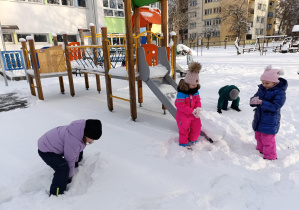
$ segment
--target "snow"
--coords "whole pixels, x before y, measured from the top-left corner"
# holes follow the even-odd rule
[[[130,104],[126,101],[113,99],[114,109],[111,113],[107,107],[106,85],[104,77],[100,77],[102,90],[99,94],[96,88],[96,80],[94,75],[89,75],[90,89],[86,91],[84,77],[74,76],[75,96],[70,95],[67,76],[64,78],[66,94],[59,93],[59,80],[55,78],[41,79],[45,100],[41,101],[30,93],[29,85],[26,80],[18,81],[8,81],[9,86],[5,86],[4,79],[0,76],[0,94],[15,93],[21,98],[28,100],[28,108],[9,111],[0,113],[1,138],[0,157],[1,176],[0,183],[0,210],[17,210],[21,209],[40,210],[61,209],[68,210],[95,209],[150,210],[196,210],[200,209],[221,210],[247,209],[278,210],[284,209],[297,210],[299,203],[298,197],[299,191],[299,122],[298,117],[299,107],[297,102],[299,96],[298,53],[273,53],[270,48],[265,56],[261,56],[259,51],[236,55],[235,46],[228,46],[226,50],[220,47],[203,48],[202,56],[193,54],[193,60],[201,63],[203,68],[199,75],[201,87],[200,92],[203,110],[202,122],[203,128],[216,142],[212,144],[200,137],[192,152],[178,145],[178,131],[176,122],[169,113],[163,115],[160,102],[143,82],[143,92],[144,100],[142,107],[138,106],[136,123],[130,119]],[[51,183],[53,171],[42,161],[37,152],[37,140],[43,133],[56,126],[69,124],[73,120],[91,118],[101,119],[103,125],[103,137],[84,149],[84,158],[65,194],[58,197],[48,197],[47,192]],[[280,130],[276,136],[278,160],[272,161],[264,160],[261,154],[255,150],[256,143],[251,125],[253,117],[253,108],[249,106],[249,99],[257,90],[260,76],[268,64],[274,68],[283,69],[285,73],[282,77],[288,80],[287,100],[281,111],[282,116]],[[216,112],[219,87],[235,84],[240,90],[240,113],[230,109],[221,115]],[[112,79],[112,89],[113,95],[129,99],[128,80]],[[186,65],[186,57],[178,57],[177,62],[182,66]],[[177,83],[181,79],[178,72]]]
[[[292,32],[299,32],[299,25],[294,25],[293,30],[292,28]]]
[[[150,72],[150,73],[149,77],[151,78],[164,77],[168,71],[163,65],[159,64],[156,66],[149,66]]]

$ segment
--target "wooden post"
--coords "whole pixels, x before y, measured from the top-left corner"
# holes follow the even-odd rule
[[[85,45],[84,44],[84,38],[83,29],[81,28],[78,29],[79,33],[81,42],[81,46]],[[85,86],[88,91],[89,87],[88,73],[84,72],[83,75],[84,73],[85,85]],[[86,58],[85,53],[85,49],[82,49],[82,57],[85,61]]]
[[[135,22],[135,36],[139,35],[140,33],[140,12],[138,7],[136,7],[134,8]],[[142,80],[139,79],[139,76],[138,79],[137,83],[138,89],[138,101],[140,105],[141,108],[143,101],[143,93],[142,84]],[[138,40],[137,38],[137,43],[134,44],[137,44],[137,48],[141,46],[140,41],[140,37]],[[138,58],[136,55],[136,67],[137,65]]]
[[[161,0],[161,20],[162,18],[161,23],[161,30],[163,34],[162,45],[163,46],[167,47],[168,40],[166,39],[168,39],[167,26],[168,25],[167,18],[168,18],[167,13],[167,0]]]
[[[173,35],[175,36],[172,36],[173,44],[173,49],[172,51],[173,59],[172,63],[173,61],[173,80],[176,81],[176,56],[177,40],[177,35]]]
[[[131,4],[131,0],[124,0],[125,21],[126,30],[127,50],[128,71],[129,82],[130,100],[130,106],[131,116],[134,121],[136,120],[137,116],[136,96],[135,83],[135,75],[134,64],[133,45],[133,40],[132,23]]]
[[[37,61],[36,52],[34,44],[34,41],[32,37],[31,36],[28,40],[30,49],[31,59],[32,64],[35,76],[37,90],[38,94],[38,98],[41,100],[44,100],[42,88],[41,84],[39,68],[38,67]]]
[[[63,80],[63,76],[60,76],[59,79],[61,93],[65,94],[63,93],[65,92]],[[54,46],[58,46],[57,34],[56,36],[56,34],[52,34],[53,40],[53,42]]]
[[[92,45],[97,45],[96,36],[95,26],[92,24],[90,24],[91,33],[92,39]],[[96,78],[97,91],[99,92],[101,91],[100,76],[97,74],[95,74]],[[95,48],[93,48],[94,60],[94,62],[96,66],[99,65],[98,60],[97,61],[98,57],[97,49]]]
[[[161,30],[163,34],[162,45],[160,45],[166,47],[168,46],[168,42],[167,37],[168,39],[167,27],[168,23],[167,25],[167,17],[168,19],[167,12],[167,0],[161,0]],[[162,103],[162,109],[164,110],[164,114],[166,114],[166,108]]]
[[[66,60],[67,68],[69,83],[70,90],[71,96],[74,96],[75,94],[73,79],[72,72],[71,64],[70,59],[70,53],[68,49],[67,48],[68,44],[67,33],[64,33],[63,36],[63,40],[65,48],[65,56]]]
[[[105,75],[106,87],[107,101],[108,109],[111,111],[113,111],[113,104],[112,91],[112,87],[111,78],[109,75],[109,65],[108,44],[106,40],[108,36],[107,35],[107,29],[106,27],[102,27],[101,29],[102,33],[102,41],[103,51],[104,65]]]
[[[29,65],[27,61],[28,59],[28,53],[26,41],[25,39],[20,39],[20,41],[22,45],[22,49],[24,57],[25,62],[26,70],[30,68],[30,63]],[[36,94],[34,86],[34,81],[32,77],[33,76],[28,75],[28,77],[30,89],[32,95],[36,96]]]

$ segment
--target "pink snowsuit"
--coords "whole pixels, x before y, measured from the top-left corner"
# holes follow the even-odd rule
[[[199,137],[201,130],[201,126],[202,126],[200,118],[196,118],[192,113],[195,108],[200,107],[201,107],[201,103],[199,94],[197,91],[197,93],[193,95],[189,95],[181,92],[178,92],[177,97],[175,103],[176,108],[177,106],[177,110],[176,119],[179,131],[179,143],[181,146],[185,146],[189,145],[189,141],[192,142],[196,142],[198,137]]]

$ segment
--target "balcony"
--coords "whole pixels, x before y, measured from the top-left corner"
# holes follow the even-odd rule
[[[272,29],[272,24],[267,24],[267,29]]]
[[[276,2],[271,1],[269,4],[269,7],[273,7],[275,3]]]
[[[269,12],[268,14],[268,18],[273,18],[273,12]]]

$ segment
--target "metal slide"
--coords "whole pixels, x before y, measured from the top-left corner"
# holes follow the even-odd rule
[[[150,76],[150,69],[146,61],[145,52],[143,47],[140,47],[137,49],[138,61],[139,78],[147,84],[148,86],[157,97],[160,101],[167,109],[174,118],[176,118],[176,113],[177,111],[175,105],[174,107],[174,102],[176,98],[177,90],[177,85],[175,81],[171,78],[169,74],[170,70],[170,64],[167,59],[166,47],[158,47],[158,64],[165,66],[168,71],[164,77],[151,79]],[[202,130],[200,135],[205,137],[209,142],[213,143],[213,140],[205,134]]]
[[[157,97],[163,105],[164,105],[174,118],[176,118],[176,108],[174,105],[174,101],[176,96],[177,90],[177,85],[175,81],[171,78],[169,74],[170,70],[170,64],[167,59],[166,48],[167,47],[158,47],[158,64],[165,66],[168,71],[166,75],[164,77],[151,79],[150,76],[150,69],[146,61],[145,52],[143,47],[139,47],[137,50],[138,60],[138,64],[139,76],[141,80],[145,82],[152,91]]]

